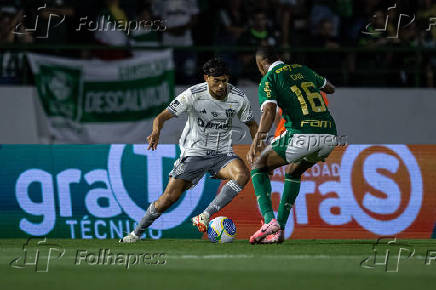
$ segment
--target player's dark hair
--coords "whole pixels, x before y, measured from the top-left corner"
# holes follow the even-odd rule
[[[265,60],[269,63],[272,63],[280,59],[278,54],[272,46],[261,46],[263,47],[259,47],[256,52],[256,56],[258,56]]]
[[[227,65],[222,59],[218,58],[214,58],[209,60],[203,65],[203,71],[205,75],[216,77],[225,75],[229,75],[229,69]]]

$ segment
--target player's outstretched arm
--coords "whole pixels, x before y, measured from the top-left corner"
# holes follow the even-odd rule
[[[321,89],[322,91],[328,94],[333,94],[335,91],[335,87],[331,82],[327,81],[325,86]]]
[[[274,121],[277,109],[277,105],[271,102],[264,105],[259,127],[256,133],[249,151],[247,155],[247,159],[249,163],[253,162],[256,155],[262,148],[263,141],[267,136],[267,134],[270,130]]]
[[[174,114],[172,113],[167,109],[166,109],[160,113],[153,121],[153,129],[151,134],[147,137],[147,141],[149,145],[147,149],[148,150],[152,149],[152,151],[156,150],[157,148],[158,143],[161,129],[162,129],[165,122],[170,119],[174,117]]]
[[[257,130],[258,132],[259,127],[256,121],[252,120],[252,121],[245,123],[247,127],[249,127],[250,134],[252,138],[252,140],[254,140],[256,136]],[[266,143],[262,140],[259,148],[258,151],[264,151],[262,150],[266,147]]]
[[[244,124],[249,128],[249,129],[251,137],[253,138],[251,139],[255,139],[255,136],[257,132],[259,127],[258,126],[257,122],[254,120],[252,120]]]

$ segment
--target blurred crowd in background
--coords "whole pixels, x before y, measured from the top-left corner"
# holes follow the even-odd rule
[[[397,1],[383,0],[116,0],[0,0],[0,47],[1,52],[0,83],[6,84],[22,82],[22,69],[26,67],[23,51],[16,48],[8,48],[8,44],[27,44],[25,51],[32,51],[32,45],[48,45],[37,52],[84,59],[99,58],[105,60],[116,60],[133,57],[136,47],[154,47],[167,46],[174,47],[174,59],[176,66],[176,84],[186,84],[201,81],[201,66],[204,61],[217,54],[230,64],[234,83],[259,83],[260,76],[256,69],[253,54],[255,48],[262,45],[271,45],[280,50],[285,61],[305,64],[325,75],[338,86],[381,87],[435,87],[436,54],[430,50],[420,50],[436,47],[436,0]],[[113,20],[122,23],[141,23],[145,25],[128,32],[121,29],[97,29],[96,23],[104,24]],[[120,46],[124,49],[67,49],[78,45]],[[358,50],[348,48],[363,48]]]

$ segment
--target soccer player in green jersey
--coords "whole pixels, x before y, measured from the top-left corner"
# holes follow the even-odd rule
[[[256,53],[256,62],[259,70],[263,76],[258,90],[259,102],[262,113],[259,128],[247,155],[247,159],[252,165],[251,177],[259,207],[264,220],[261,228],[250,237],[250,243],[278,243],[284,241],[284,228],[294,202],[299,192],[301,175],[319,161],[323,161],[333,150],[337,143],[335,122],[323,100],[320,90],[330,94],[334,93],[335,87],[325,78],[305,66],[297,64],[284,64],[270,47],[259,49]],[[289,163],[285,176],[284,192],[280,201],[277,220],[274,215],[270,196],[272,190],[268,173],[273,170]],[[271,128],[277,111],[277,105],[283,110],[286,131],[278,138],[277,138],[261,152],[263,142]],[[256,157],[259,152],[260,156]]]

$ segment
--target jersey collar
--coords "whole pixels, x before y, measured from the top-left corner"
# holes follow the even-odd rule
[[[275,66],[279,65],[284,64],[284,62],[279,60],[280,61],[276,61],[271,64],[268,69],[268,72],[272,70]]]

